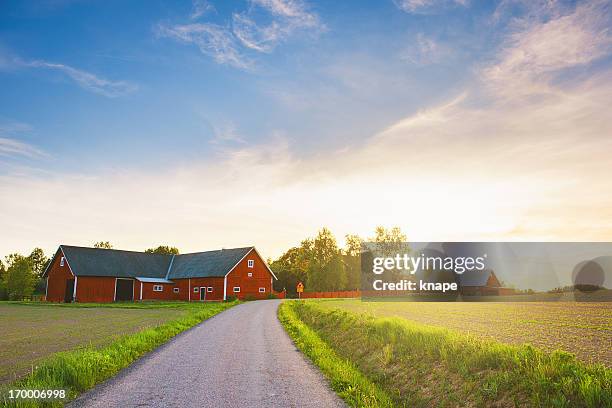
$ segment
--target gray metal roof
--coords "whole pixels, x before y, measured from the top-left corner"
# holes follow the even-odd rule
[[[77,276],[137,277],[165,278],[172,255],[167,255],[109,249],[105,249],[60,245],[67,260],[72,272]]]
[[[175,282],[162,278],[152,278],[140,277],[136,277],[135,279],[142,282],[149,283],[167,283],[171,284]]]
[[[168,279],[173,279],[203,277],[223,277],[249,252],[254,248],[252,247],[247,247],[243,248],[227,249],[179,255],[175,257],[172,267],[168,275]]]
[[[63,252],[72,271],[77,276],[99,276],[136,278],[144,282],[168,283],[172,279],[206,277],[223,277],[245,256],[255,247],[236,248],[179,255],[154,254],[141,252],[60,245],[60,248]]]

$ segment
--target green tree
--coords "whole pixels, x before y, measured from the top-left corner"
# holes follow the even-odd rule
[[[298,282],[305,282],[307,274],[309,260],[303,246],[291,248],[277,259],[269,263],[270,267],[278,279],[277,281],[274,281],[274,288],[278,291],[287,290],[288,294],[292,295],[296,295],[296,287]]]
[[[38,248],[34,248],[30,255],[28,257],[31,263],[33,272],[37,277],[41,278],[46,268],[50,261],[50,259],[46,257],[42,249],[37,247]]]
[[[103,249],[113,249],[113,245],[108,241],[98,241],[93,244],[94,248]]]
[[[376,256],[389,257],[393,257],[397,254],[410,254],[410,248],[406,236],[399,227],[395,227],[388,229],[382,226],[378,226],[375,230],[375,236],[368,240],[375,243],[374,250]],[[396,281],[401,278],[402,273],[399,270],[393,269],[385,272],[383,276],[386,281]]]
[[[370,242],[376,243],[377,249],[385,256],[392,256],[403,251],[405,251],[407,238],[406,236],[399,227],[395,227],[388,229],[382,226],[378,226],[375,230],[375,236],[369,239]]]
[[[0,261],[0,300],[7,300],[8,296],[6,291],[5,280],[6,269],[1,259]]]
[[[179,252],[178,248],[164,245],[161,245],[155,248],[150,248],[145,250],[146,253],[159,254],[173,255],[177,255],[180,253]]]
[[[312,242],[312,247],[310,251],[310,258],[306,284],[309,291],[332,291],[345,289],[347,282],[346,272],[341,252],[338,247],[336,240],[330,230],[324,227],[319,232],[317,236]]]
[[[6,259],[8,265],[3,280],[9,300],[18,300],[31,295],[34,290],[35,280],[30,259],[19,254],[10,254]]]
[[[361,261],[360,254],[363,239],[357,235],[352,234],[348,234],[345,236],[346,244],[344,251],[344,261],[346,270],[347,282],[347,289],[352,290],[359,289],[361,282]]]

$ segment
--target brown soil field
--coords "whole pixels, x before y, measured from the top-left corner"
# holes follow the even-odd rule
[[[402,302],[384,301],[374,302],[335,299],[320,301],[320,305],[331,308],[342,308],[349,311],[370,313],[378,317],[393,316],[429,325],[438,326],[489,338],[506,343],[517,344],[529,343],[540,348],[551,351],[557,349],[573,353],[581,360],[588,363],[601,363],[612,368],[612,302],[516,302]]]

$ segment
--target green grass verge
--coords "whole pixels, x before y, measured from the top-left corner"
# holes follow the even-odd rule
[[[174,303],[172,307],[183,307],[189,311],[187,315],[180,318],[153,328],[149,328],[134,334],[123,336],[111,344],[99,349],[88,347],[73,351],[56,353],[39,364],[38,368],[25,378],[3,387],[0,402],[0,407],[61,407],[67,401],[73,399],[79,394],[110,378],[148,352],[153,350],[178,334],[233,306],[239,302],[230,303],[182,304]],[[8,389],[33,389],[40,390],[61,389],[66,390],[67,400],[9,400],[8,395]],[[149,306],[143,305],[132,307],[164,307],[163,303]]]
[[[332,359],[349,360],[355,365],[349,365],[354,371],[358,370],[391,398],[395,406],[425,407],[436,406],[492,406],[505,407],[520,406],[549,407],[612,407],[612,371],[601,365],[588,365],[579,361],[571,354],[560,351],[548,353],[528,345],[516,346],[482,339],[446,329],[419,324],[399,318],[377,318],[369,315],[322,307],[315,301],[285,302],[280,310],[304,326],[304,331],[318,338],[322,348],[328,348],[331,358],[321,355],[311,359],[333,378],[335,371],[329,367]],[[354,406],[367,406],[363,403],[346,400]]]
[[[393,407],[392,401],[385,392],[366,378],[349,360],[339,357],[326,343],[321,340],[317,334],[300,320],[296,313],[296,309],[292,305],[297,302],[284,302],[279,308],[278,317],[297,347],[320,368],[324,375],[329,379],[332,389],[346,402],[351,406],[366,407]]]

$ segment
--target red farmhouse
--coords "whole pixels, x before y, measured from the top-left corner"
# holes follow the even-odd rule
[[[267,298],[272,292],[272,283],[275,276],[254,247],[229,249],[177,255],[167,255],[118,250],[80,247],[61,245],[44,273],[47,280],[46,299],[53,302],[103,302],[145,300],[221,301],[230,297],[247,298]]]

